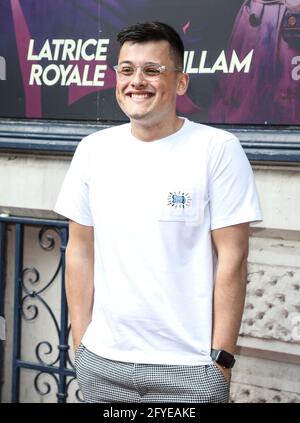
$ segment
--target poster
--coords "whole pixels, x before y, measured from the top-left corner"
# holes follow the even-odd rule
[[[115,36],[121,28],[130,24],[150,20],[158,20],[172,25],[182,37],[185,47],[185,70],[190,76],[190,84],[187,94],[178,100],[177,108],[179,114],[198,122],[215,124],[268,125],[300,125],[300,0],[280,0],[276,1],[258,0],[231,0],[227,3],[223,0],[13,0],[0,0],[0,118],[78,120],[99,121],[117,123],[127,120],[115,101],[115,74],[112,66],[117,63],[118,49]]]

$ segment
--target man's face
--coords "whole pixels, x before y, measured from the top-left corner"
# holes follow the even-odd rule
[[[170,47],[168,41],[157,41],[141,43],[125,42],[120,51],[119,60],[118,64],[127,63],[137,66],[142,66],[147,63],[155,63],[165,66],[171,70],[160,74],[155,80],[147,80],[139,67],[135,73],[130,79],[121,80],[117,74],[116,97],[119,105],[123,111],[134,123],[144,125],[151,125],[163,123],[167,119],[176,117],[176,95],[184,94],[186,87],[183,87],[181,81],[183,74],[179,72],[174,72],[176,65],[170,52]]]

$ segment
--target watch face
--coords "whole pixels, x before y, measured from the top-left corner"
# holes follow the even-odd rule
[[[219,355],[218,353],[217,363],[221,365],[226,368],[230,368],[234,366],[235,360],[233,355],[223,350],[220,350]]]

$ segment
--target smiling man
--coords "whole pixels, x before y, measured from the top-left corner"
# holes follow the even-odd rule
[[[261,220],[261,216],[251,167],[237,139],[228,132],[192,122],[176,115],[176,98],[187,91],[189,76],[182,72],[184,48],[179,35],[168,25],[158,22],[148,22],[130,26],[119,33],[120,52],[116,72],[116,97],[120,106],[130,119],[130,123],[99,131],[85,138],[78,146],[54,210],[70,219],[66,263],[66,287],[75,351],[75,364],[79,384],[86,402],[227,402],[229,398],[230,371],[234,364],[234,353],[244,306],[249,222]]]

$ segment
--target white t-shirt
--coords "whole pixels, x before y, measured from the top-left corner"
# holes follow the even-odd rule
[[[95,268],[94,273],[94,303],[92,319],[82,341],[87,348],[100,356],[113,360],[142,363],[194,365],[211,363],[212,299],[214,276],[214,261],[211,238],[211,230],[240,223],[262,220],[251,167],[238,140],[228,132],[192,122],[186,119],[180,130],[171,136],[152,142],[143,142],[132,136],[130,123],[99,131],[84,138],[78,146],[67,174],[54,210],[78,223],[94,227]]]

